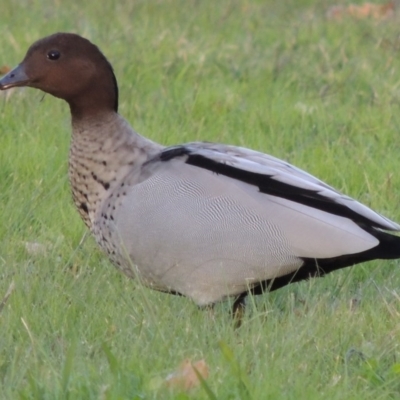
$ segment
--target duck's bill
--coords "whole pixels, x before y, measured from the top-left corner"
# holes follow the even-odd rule
[[[23,86],[27,84],[29,80],[25,72],[24,66],[21,64],[9,72],[4,76],[0,79],[0,90],[5,90],[10,88],[19,86]]]

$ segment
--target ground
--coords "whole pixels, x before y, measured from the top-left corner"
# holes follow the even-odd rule
[[[242,327],[234,330],[227,303],[218,305],[213,314],[200,310],[188,299],[153,292],[122,276],[101,253],[90,236],[80,242],[86,230],[72,204],[67,177],[67,162],[70,126],[67,104],[31,88],[0,94],[0,300],[13,283],[14,288],[0,311],[0,392],[3,399],[140,399],[144,398],[197,399],[382,399],[399,397],[400,287],[400,261],[375,261],[337,272],[327,277],[292,285],[273,293],[250,298]],[[399,197],[400,67],[399,14],[384,17],[351,15],[333,16],[328,1],[189,0],[81,2],[9,0],[2,4],[0,16],[0,66],[11,67],[20,62],[31,42],[59,30],[82,34],[97,44],[113,64],[120,86],[120,111],[141,134],[167,145],[203,139],[253,148],[287,160],[400,223]],[[165,384],[165,378],[187,359],[205,361],[210,374],[204,382],[189,391]]]

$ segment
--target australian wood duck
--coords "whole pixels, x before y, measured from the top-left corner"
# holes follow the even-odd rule
[[[170,147],[165,147],[139,135],[118,113],[118,86],[112,67],[100,50],[89,41],[75,34],[57,33],[33,43],[20,64],[0,80],[0,89],[4,90],[19,86],[28,86],[42,90],[66,101],[70,107],[72,122],[72,138],[69,160],[69,174],[74,202],[82,218],[102,248],[118,268],[130,277],[136,277],[148,287],[158,290],[188,296],[199,305],[209,305],[231,296],[238,307],[249,291],[258,294],[266,290],[275,290],[287,284],[373,259],[391,259],[400,257],[400,238],[383,231],[400,231],[400,226],[294,166],[268,155],[244,148],[212,143],[196,142]]]

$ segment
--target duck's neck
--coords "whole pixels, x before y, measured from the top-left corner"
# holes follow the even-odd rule
[[[100,211],[103,202],[112,192],[119,185],[125,184],[124,179],[130,174],[141,168],[144,162],[161,150],[161,146],[137,134],[121,116],[111,110],[110,112],[84,117],[72,117],[72,138],[69,161],[69,174],[74,202],[87,227],[92,228],[94,220]]]
[[[98,118],[98,116],[106,115],[111,112],[118,113],[118,105],[119,93],[118,86],[115,75],[111,66],[105,58],[101,57],[100,62],[104,66],[98,70],[102,73],[94,74],[88,81],[84,87],[74,92],[68,97],[63,99],[68,102],[73,120],[81,120],[91,118]]]

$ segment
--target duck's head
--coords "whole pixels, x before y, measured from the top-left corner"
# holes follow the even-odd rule
[[[54,96],[66,100],[70,105],[72,114],[77,117],[81,117],[90,114],[112,110],[116,112],[118,107],[118,89],[116,79],[112,67],[100,50],[88,40],[78,35],[69,33],[57,33],[39,40],[31,45],[21,63],[6,75],[0,79],[0,89],[4,90],[14,87],[27,86],[39,89]]]

